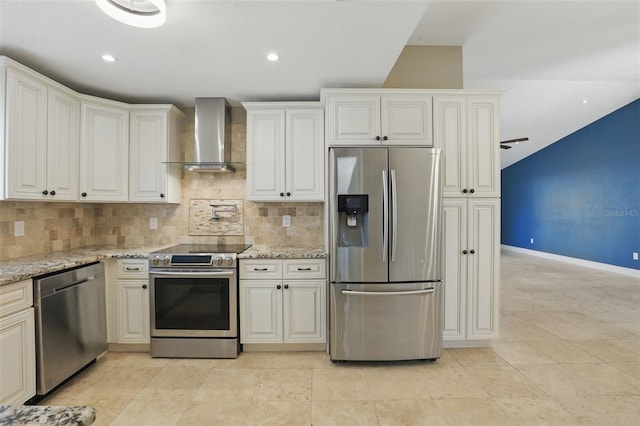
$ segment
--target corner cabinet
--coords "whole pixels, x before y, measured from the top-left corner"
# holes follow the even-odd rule
[[[79,99],[76,93],[53,82],[6,58],[2,58],[2,75],[5,80],[3,86],[6,93],[3,99],[4,114],[6,130],[5,134],[6,172],[3,198],[23,200],[76,201],[78,197],[79,113]]]
[[[454,341],[490,340],[497,338],[499,319],[499,294],[500,272],[499,258],[500,242],[500,201],[496,199],[486,199],[444,198],[444,219],[444,277],[445,289],[444,326],[443,337],[446,347],[455,346]]]
[[[242,103],[247,111],[247,201],[303,201],[307,202],[324,201],[324,111],[318,103],[309,102],[285,103],[276,102],[272,103]]]
[[[410,93],[406,91],[386,91],[379,94],[375,92],[367,93],[350,92],[341,90],[333,92],[327,90],[322,93],[326,97],[328,145],[332,146],[347,145],[412,145],[433,146],[432,111],[432,96],[421,93]]]
[[[22,404],[36,394],[35,329],[35,323],[33,303],[33,289],[32,280],[26,280],[19,282],[0,286],[0,405],[7,405]]]
[[[172,105],[132,105],[130,113],[130,152],[129,201],[138,202],[173,203],[180,203],[181,191],[181,169],[169,166],[167,162],[176,162],[180,160],[180,138],[184,114]]]
[[[84,96],[81,103],[80,175],[80,201],[91,201],[124,202],[128,201],[129,156],[129,105],[118,102]]]
[[[240,335],[241,343],[326,343],[326,268],[324,259],[240,259]]]
[[[499,122],[498,100],[495,95],[479,96],[434,96],[434,147],[442,149],[443,193],[444,197],[500,197]]]

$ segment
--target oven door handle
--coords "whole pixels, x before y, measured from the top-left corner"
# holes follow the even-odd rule
[[[201,276],[233,276],[236,272],[232,270],[230,271],[206,271],[198,272],[188,271],[190,272],[182,271],[177,272],[161,271],[151,271],[150,274],[152,276],[178,276],[182,277]]]

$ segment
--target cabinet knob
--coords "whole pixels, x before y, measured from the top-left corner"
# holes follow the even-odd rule
[[[473,194],[475,191],[473,188],[472,189],[471,188],[469,192]]]
[[[164,198],[165,196],[164,192],[163,194],[162,192],[160,195],[161,198]]]
[[[388,139],[387,135],[386,137],[385,135],[383,138],[384,141],[387,141]]]
[[[48,191],[46,189],[42,191],[43,196],[44,195],[48,195]]]
[[[475,254],[475,250],[471,249],[473,250],[470,250],[470,254]]]
[[[51,196],[55,196],[56,194],[55,190],[51,191],[50,194]]]
[[[381,137],[380,136],[376,136],[375,140],[376,139],[378,141],[382,140],[381,139]]]
[[[468,191],[466,188],[461,191],[466,194]]]
[[[288,283],[287,285],[286,283],[284,286],[285,289],[288,289],[289,287]]]
[[[145,284],[143,284],[142,287],[143,289],[147,289],[147,285]]]
[[[282,192],[280,192],[280,196],[283,197],[284,197],[284,193]]]
[[[277,287],[276,287],[278,290],[282,288],[282,286],[281,285],[277,285]]]
[[[463,254],[465,255],[469,253],[468,252],[467,250],[463,250],[462,253]]]
[[[286,193],[287,196],[291,196],[291,193],[289,192]]]
[[[86,191],[85,193],[84,191],[81,195],[82,197],[86,197],[87,195]]]

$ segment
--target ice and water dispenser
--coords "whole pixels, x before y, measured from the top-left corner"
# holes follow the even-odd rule
[[[368,219],[369,215],[368,210],[368,194],[338,194],[338,201],[337,206],[338,210],[339,224],[338,230],[339,236],[338,240],[339,242],[338,246],[343,247],[364,247],[368,246],[369,233],[368,226]]]

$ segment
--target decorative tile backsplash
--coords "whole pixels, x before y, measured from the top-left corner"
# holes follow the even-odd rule
[[[223,236],[227,235],[238,236],[244,235],[243,218],[244,211],[243,204],[243,200],[239,199],[232,200],[216,199],[193,199],[188,201],[190,206],[189,213],[189,235],[206,235]]]
[[[245,243],[278,247],[295,246],[318,246],[323,244],[324,203],[257,203],[245,200],[246,171],[241,170],[235,173],[203,173],[184,171],[182,182],[182,201],[180,205],[131,203],[115,204],[104,204],[0,201],[0,260],[8,259],[95,244],[140,245],[170,245],[186,243]],[[210,224],[208,228],[204,226],[205,219],[197,219],[199,229],[192,233],[192,204],[194,200],[239,201],[242,214],[238,215],[241,225],[228,220],[228,214],[220,213],[221,219],[217,224]],[[232,123],[232,162],[245,162],[246,152],[246,125],[242,123]],[[189,124],[184,127],[182,139],[183,158],[191,158],[191,142],[194,136],[193,109],[184,109]],[[14,224],[16,220],[25,221],[25,237],[14,237]],[[283,214],[291,215],[291,227],[282,227]],[[158,229],[150,230],[150,218],[157,218]],[[212,212],[199,205],[203,217]]]

